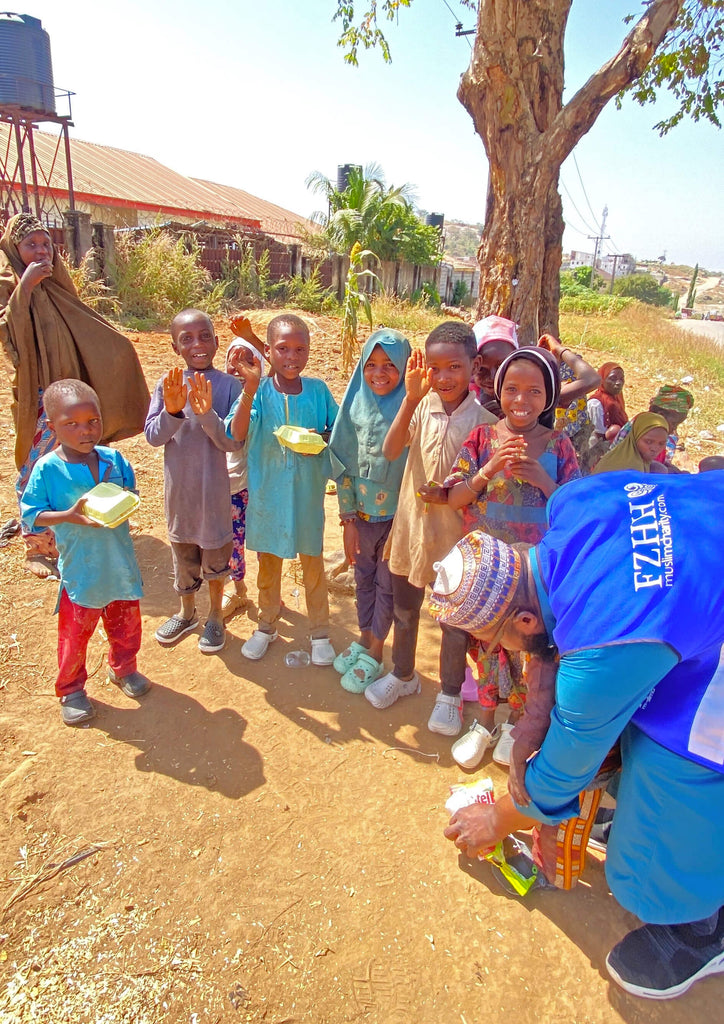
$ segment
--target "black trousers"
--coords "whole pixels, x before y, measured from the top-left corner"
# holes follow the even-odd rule
[[[394,674],[399,678],[410,677],[414,671],[420,613],[426,590],[411,585],[407,578],[392,574],[393,608],[393,638],[392,653]],[[442,693],[459,696],[465,677],[468,636],[467,632],[452,626],[441,624],[442,637],[440,651],[440,666],[439,671]]]

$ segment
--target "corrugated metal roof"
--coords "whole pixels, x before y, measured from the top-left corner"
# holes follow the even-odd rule
[[[301,224],[310,231],[315,226],[301,216],[238,189],[184,176],[148,156],[70,138],[74,192],[79,200],[184,215],[261,228],[274,235],[298,236]],[[37,158],[50,189],[67,193],[68,186],[63,146],[55,157],[59,138],[51,133],[35,131],[33,136]],[[0,152],[9,168],[17,162],[15,141],[10,124],[0,122]],[[29,155],[25,146],[25,163],[29,167]]]
[[[193,179],[218,194],[226,202],[246,211],[247,215],[259,220],[264,231],[278,237],[285,236],[297,238],[305,232],[318,232],[320,227],[310,220],[277,205],[262,199],[233,186],[219,184],[201,179]]]

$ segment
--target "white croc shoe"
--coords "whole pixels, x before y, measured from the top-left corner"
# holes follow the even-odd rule
[[[400,697],[420,692],[421,687],[417,674],[413,674],[412,679],[407,681],[399,679],[391,672],[383,676],[364,690],[364,696],[376,709],[386,709],[396,702]]]
[[[460,733],[463,723],[462,713],[463,701],[460,695],[450,695],[439,692],[432,713],[428,721],[428,730],[447,736],[456,736]]]
[[[487,729],[475,720],[469,731],[452,744],[451,752],[454,759],[461,767],[471,769],[477,767],[487,750],[496,743],[500,733],[499,727],[495,727],[492,732]]]
[[[493,751],[493,760],[498,764],[505,767],[509,767],[513,746],[515,741],[512,735],[514,725],[510,723],[506,722],[501,725],[501,730],[500,737]]]
[[[270,644],[276,640],[278,636],[278,632],[267,633],[257,629],[253,633],[251,637],[244,643],[241,649],[242,655],[248,659],[253,660],[259,660],[265,655]]]
[[[336,653],[329,639],[329,637],[311,639],[311,660],[313,665],[320,666],[326,666],[334,664]]]

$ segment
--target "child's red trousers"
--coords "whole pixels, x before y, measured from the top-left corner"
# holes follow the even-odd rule
[[[56,683],[56,696],[61,697],[84,689],[87,678],[86,661],[87,646],[101,618],[109,641],[108,664],[117,676],[121,677],[136,671],[136,657],[141,645],[142,630],[139,600],[115,601],[100,609],[85,608],[72,602],[63,588],[60,596],[58,630],[58,654],[59,672]]]

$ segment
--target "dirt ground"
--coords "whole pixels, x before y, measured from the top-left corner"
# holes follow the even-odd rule
[[[449,786],[466,775],[450,757],[450,741],[428,732],[425,724],[436,693],[437,628],[425,618],[418,651],[423,691],[382,712],[341,689],[333,668],[288,669],[284,653],[307,644],[302,589],[292,566],[284,582],[285,616],[279,640],[259,664],[243,660],[239,648],[255,625],[246,615],[230,620],[227,648],[217,657],[200,654],[194,633],[169,650],[158,646],[152,632],[175,608],[162,503],[162,454],[140,438],[119,445],[136,468],[142,503],[132,525],[145,585],[142,669],[156,685],[140,703],[129,700],[105,680],[105,639],[97,632],[89,649],[90,692],[98,717],[84,729],[63,726],[54,694],[57,584],[25,575],[19,538],[0,551],[0,976],[0,1020],[4,1023],[209,1024],[371,1021],[381,1024],[615,1024],[685,1024],[720,1019],[721,979],[704,981],[675,1003],[657,1005],[629,997],[607,981],[604,955],[636,921],[616,904],[607,889],[600,855],[591,854],[584,882],[572,893],[540,893],[520,902],[499,892],[486,863],[468,862],[443,836]],[[16,514],[9,397],[0,393],[0,524]],[[342,389],[332,321],[310,317],[316,325],[310,372],[326,378],[338,398]],[[166,335],[132,335],[151,385],[174,360]],[[353,597],[332,592],[333,640],[339,651],[356,633]],[[341,548],[334,497],[329,497],[327,549]],[[481,768],[503,793],[506,774],[487,759]],[[649,386],[627,371],[627,394]],[[250,590],[254,592],[254,556],[250,556]],[[473,721],[476,706],[466,703],[466,720]],[[253,321],[261,327],[270,315],[259,313]],[[231,335],[220,326],[223,349]]]

